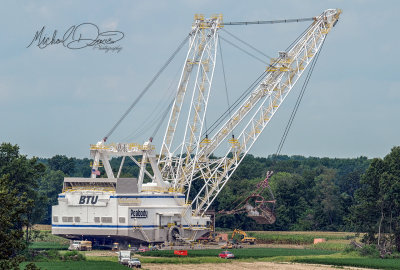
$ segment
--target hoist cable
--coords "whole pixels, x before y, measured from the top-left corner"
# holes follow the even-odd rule
[[[178,47],[168,59],[166,62],[155,75],[152,79],[147,85],[141,92],[139,95],[133,102],[125,112],[122,116],[114,125],[106,135],[103,140],[106,141],[109,136],[111,136],[111,135],[120,124],[131,111],[144,95],[158,78],[165,69],[170,63],[187,41],[189,39],[189,35],[185,37],[185,38],[179,45]]]
[[[304,95],[305,91],[307,87],[313,71],[320,53],[325,42],[326,38],[325,38],[322,43],[320,48],[312,62],[311,65],[310,69],[303,84],[302,88],[300,92],[295,105],[291,114],[283,135],[280,142],[277,150],[275,156],[278,156],[280,153],[284,144],[291,127],[291,126],[296,115],[300,104]]]

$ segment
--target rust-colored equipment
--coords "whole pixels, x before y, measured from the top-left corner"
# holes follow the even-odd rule
[[[274,211],[276,201],[273,194],[268,182],[269,179],[273,173],[272,171],[268,171],[265,179],[257,184],[256,190],[236,207],[232,210],[223,210],[218,212],[218,214],[225,215],[238,214],[243,213],[247,213],[247,216],[255,220],[259,224],[272,224],[276,221],[276,217]],[[267,189],[272,200],[267,200],[260,194]]]

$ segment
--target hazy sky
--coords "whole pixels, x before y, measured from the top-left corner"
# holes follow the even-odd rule
[[[329,157],[383,157],[394,145],[400,145],[400,101],[398,12],[400,8],[400,1],[248,1],[49,1],[1,1],[0,18],[2,28],[0,42],[0,141],[21,145],[21,152],[30,156],[50,157],[56,154],[78,157],[89,157],[89,146],[102,138],[146,85],[190,30],[195,12],[207,15],[222,13],[225,21],[246,21],[314,17],[329,8],[341,8],[343,13],[338,24],[328,36],[298,112],[281,154]],[[157,122],[157,117],[168,104],[169,97],[175,90],[173,86],[177,79],[187,50],[186,45],[160,79],[132,112],[109,141],[143,142],[150,136]],[[35,42],[28,48],[36,33],[46,26],[43,34],[51,37],[55,29],[60,38],[71,26],[93,22],[101,31],[123,31],[124,37],[117,43],[121,50],[108,52],[91,47],[75,50],[66,48],[59,44],[40,49]],[[271,56],[277,56],[278,51],[284,50],[310,23],[310,22],[280,25],[234,26],[225,28]],[[222,42],[229,97],[232,102],[264,71],[265,65]],[[250,152],[257,156],[267,156],[275,152],[301,87],[301,80],[272,120]],[[207,118],[209,125],[227,107],[220,62],[218,56],[213,91],[211,95]],[[159,149],[165,128],[165,122],[155,138],[155,145]],[[222,32],[222,37],[230,37]]]

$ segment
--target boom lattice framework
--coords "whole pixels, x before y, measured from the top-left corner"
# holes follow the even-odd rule
[[[177,194],[185,193],[186,211],[193,209],[193,216],[203,216],[233,174],[298,80],[319,51],[327,35],[338,20],[342,10],[334,9],[327,9],[319,16],[311,18],[275,21],[277,23],[314,20],[307,30],[285,51],[279,52],[279,57],[272,60],[271,64],[267,67],[259,83],[254,89],[211,138],[201,136],[205,125],[205,117],[215,69],[219,30],[224,26],[221,15],[215,15],[208,19],[201,15],[196,15],[189,37],[189,49],[184,62],[183,67],[158,160],[154,152],[154,148],[150,148],[150,142],[146,142],[146,148],[140,149],[143,158],[141,162],[137,161],[130,152],[137,154],[135,150],[126,151],[108,147],[104,145],[104,140],[96,145],[93,153],[94,159],[93,171],[98,169],[97,164],[102,160],[109,178],[114,178],[109,162],[109,156],[117,155],[130,157],[141,168],[139,176],[139,191],[145,174],[161,189],[166,189]],[[183,139],[176,139],[176,132],[185,98],[190,84],[192,86],[189,110],[184,121],[185,125]],[[218,159],[211,158],[212,154],[221,146],[223,142],[229,142],[230,146],[223,157]],[[249,118],[250,119],[239,131],[239,137],[226,140],[228,135],[238,128],[240,123]],[[190,202],[191,190],[195,181],[200,181],[201,187]],[[151,163],[152,172],[147,171],[145,165],[146,159]],[[228,23],[224,25],[248,25],[244,22],[239,23]],[[273,21],[262,21],[257,23],[275,23]],[[125,157],[121,163],[118,176],[124,163]],[[96,178],[95,173],[91,176]]]
[[[253,23],[223,23],[221,14],[206,19],[201,15],[196,15],[190,34],[178,47],[137,98],[104,138],[96,144],[91,146],[90,151],[93,158],[91,178],[69,177],[64,178],[63,190],[58,197],[58,205],[52,206],[52,233],[72,240],[87,239],[104,245],[122,241],[128,246],[132,241],[138,243],[193,242],[213,229],[211,217],[205,213],[242,161],[307,67],[312,61],[311,72],[326,37],[339,18],[340,10],[325,10],[319,17],[302,19],[271,21],[259,21],[255,23],[277,23],[314,20],[305,32],[285,51],[279,53],[279,57],[272,62],[253,86],[246,91],[247,95],[242,95],[242,103],[235,102],[236,109],[224,123],[217,121],[216,127],[221,127],[213,133],[206,132],[206,114],[214,74],[220,29],[228,25],[245,25]],[[146,92],[188,40],[189,45],[159,156],[157,156],[151,137],[145,144],[125,143],[105,144],[107,139]],[[246,211],[251,218],[262,224],[275,222],[275,215],[266,205],[275,201],[265,200],[261,193],[268,181],[269,174],[256,191],[235,208],[237,212]],[[137,178],[124,178],[122,171],[126,159],[134,162],[140,169]],[[111,157],[122,157],[118,170],[113,170],[110,163]],[[100,174],[98,168],[104,166],[107,177],[97,178]],[[224,153],[222,158],[214,159],[212,153]],[[236,138],[227,138],[233,132],[240,135]],[[184,132],[181,136],[177,136],[181,127]],[[185,98],[191,101],[185,104]]]

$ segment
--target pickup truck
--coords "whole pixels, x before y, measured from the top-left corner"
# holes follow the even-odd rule
[[[131,268],[141,268],[141,263],[139,259],[137,258],[131,258],[128,263],[128,267]]]

